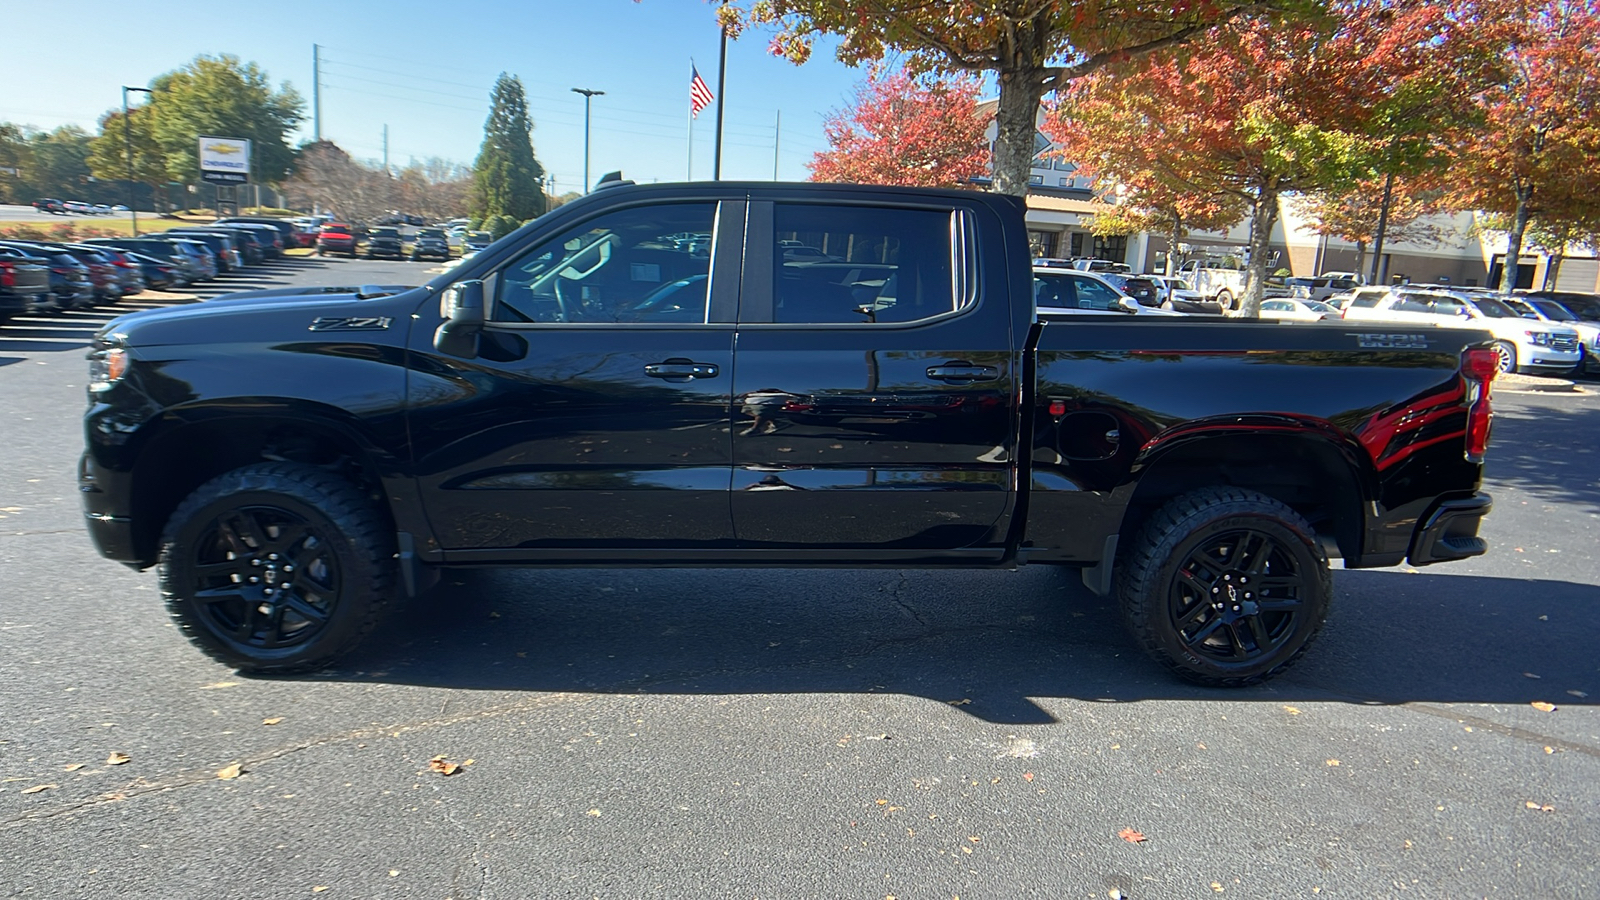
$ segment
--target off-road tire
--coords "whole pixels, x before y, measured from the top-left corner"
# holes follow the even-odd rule
[[[295,463],[269,462],[242,467],[210,479],[181,502],[167,522],[160,539],[159,569],[161,590],[170,616],[183,634],[209,656],[240,671],[257,674],[286,674],[321,669],[350,651],[375,628],[395,596],[397,580],[393,532],[385,516],[361,489],[327,470]],[[297,562],[309,558],[298,573],[281,575],[273,602],[232,590],[226,579],[241,580],[233,575],[204,575],[204,568],[230,567],[240,574],[265,573],[264,568],[284,564],[259,559],[275,548],[284,551],[271,559]],[[325,612],[325,620],[313,630],[289,634],[289,643],[275,647],[258,645],[255,628],[260,624],[268,638],[285,634],[283,623],[292,615],[309,624],[314,619],[297,613],[288,599],[295,590],[303,608]],[[251,548],[245,539],[228,539],[241,529],[223,530],[224,519],[242,510],[249,516],[265,546]],[[325,576],[331,571],[332,588],[301,581],[315,568]],[[278,548],[273,541],[302,529],[310,536]],[[233,550],[218,559],[219,547],[242,546],[237,562]],[[228,597],[208,601],[196,596],[206,591]],[[244,621],[231,636],[224,625],[240,621]],[[276,619],[259,611],[264,607],[276,610]],[[266,586],[238,585],[256,592]],[[261,525],[275,520],[289,523]]]
[[[1311,525],[1290,507],[1257,491],[1217,485],[1180,495],[1154,512],[1121,551],[1116,567],[1117,593],[1126,626],[1142,650],[1181,678],[1210,687],[1238,687],[1260,683],[1285,671],[1305,653],[1324,623],[1333,589],[1327,558]],[[1225,548],[1230,534],[1261,535],[1268,546],[1261,577],[1247,571],[1246,582],[1255,577],[1254,591],[1234,580],[1225,583],[1221,571],[1199,570],[1193,555],[1207,552],[1208,541]],[[1237,649],[1248,650],[1245,643],[1261,646],[1256,635],[1266,635],[1273,643],[1261,652],[1238,660],[1218,660],[1221,649],[1194,641],[1213,619],[1221,620],[1205,640],[1231,638]],[[1224,592],[1212,597],[1228,608],[1216,613],[1194,585],[1214,586]],[[1299,583],[1293,587],[1272,587],[1290,571]],[[1249,555],[1247,545],[1235,543],[1232,559]],[[1266,603],[1277,608],[1298,600],[1295,610],[1266,609]],[[1200,614],[1190,627],[1180,625],[1181,619]],[[1227,616],[1242,606],[1246,613],[1228,621]],[[1235,567],[1229,579],[1237,579],[1245,569]],[[1196,595],[1193,604],[1183,605],[1185,595]],[[1186,563],[1194,569],[1183,581]],[[1184,627],[1196,628],[1186,639]],[[1259,606],[1250,606],[1251,592]]]

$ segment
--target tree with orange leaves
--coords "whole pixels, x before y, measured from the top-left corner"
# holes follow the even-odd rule
[[[968,186],[973,178],[989,174],[989,155],[986,136],[988,117],[978,110],[978,84],[973,80],[919,82],[903,71],[880,76],[877,72],[857,89],[855,108],[831,112],[823,125],[830,149],[816,153],[811,165],[812,180],[931,187]]]
[[[1446,179],[1454,208],[1485,212],[1505,223],[1508,234],[1506,261],[1499,288],[1508,292],[1516,286],[1517,263],[1530,226],[1545,223],[1547,231],[1565,234],[1595,219],[1592,209],[1600,182],[1600,5],[1594,0],[1498,0],[1477,10],[1474,18],[1503,66],[1500,78],[1474,98],[1484,125],[1463,136]]]
[[[1424,166],[1437,154],[1439,139],[1464,113],[1465,86],[1476,71],[1458,28],[1439,4],[1421,0],[1340,0],[1328,23],[1280,24],[1256,18],[1211,33],[1205,42],[1083,79],[1047,113],[1047,131],[1107,178],[1136,185],[1152,181],[1176,190],[1232,196],[1250,208],[1249,266],[1239,313],[1251,317],[1258,313],[1282,194],[1344,188],[1359,180]]]

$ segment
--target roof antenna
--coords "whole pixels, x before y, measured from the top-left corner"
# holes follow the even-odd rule
[[[595,185],[595,190],[599,190],[604,188],[628,185],[633,185],[635,182],[623,179],[621,171],[614,171],[604,174]]]

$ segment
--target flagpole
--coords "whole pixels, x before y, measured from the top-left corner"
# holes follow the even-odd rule
[[[693,127],[695,116],[694,104],[692,99],[690,100],[687,124],[688,141],[686,173],[686,181],[692,181],[693,137]],[[697,72],[691,57],[691,66],[692,74]]]
[[[718,87],[716,102],[717,109],[714,162],[714,174],[713,179],[720,181],[722,150],[723,116],[726,95],[725,82],[727,33],[725,27],[721,31],[721,40],[719,58]]]

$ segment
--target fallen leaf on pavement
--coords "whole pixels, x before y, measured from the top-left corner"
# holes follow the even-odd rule
[[[1148,840],[1144,834],[1132,828],[1124,828],[1118,832],[1118,837],[1129,843],[1136,844],[1142,843]]]
[[[119,752],[112,752],[105,760],[105,765],[121,765],[130,761],[131,757],[125,753]]]
[[[284,721],[283,717],[272,717],[270,718],[266,718],[262,720],[262,724],[266,726],[271,726],[279,724]]]
[[[1031,783],[1034,779],[1034,774],[1030,772],[1025,772],[1022,777],[1027,781]]]
[[[1288,714],[1293,715],[1297,715],[1301,714],[1301,710],[1295,707],[1291,706],[1284,706],[1283,708]]]
[[[1529,672],[1523,672],[1524,677],[1534,679],[1540,679],[1542,676]]]
[[[1534,708],[1545,712],[1549,712],[1553,711],[1557,708],[1554,704],[1544,701],[1533,701],[1530,705]]]
[[[1589,696],[1586,692],[1579,690],[1569,690],[1565,692],[1574,697],[1585,698]]]
[[[972,701],[968,698],[961,698],[963,699],[949,701],[945,701],[948,705],[959,706],[969,705]]]
[[[37,793],[58,787],[56,784],[45,784],[23,789],[20,793],[25,795]]]
[[[448,761],[445,756],[439,755],[429,760],[429,769],[434,772],[447,776],[454,774],[460,767],[458,764]]]
[[[240,682],[222,681],[201,686],[201,690],[207,690],[229,688],[240,685]]]
[[[1210,882],[1210,886],[1213,891],[1217,893],[1220,893],[1224,891],[1224,887],[1218,882]]]
[[[601,815],[601,811],[597,808],[594,808],[587,811],[586,814],[591,817],[598,817]]]
[[[328,886],[322,885],[314,886],[311,890],[315,893],[319,893],[328,890]]]
[[[1327,766],[1333,767],[1337,767],[1341,765],[1340,760],[1336,759],[1327,759],[1325,762]]]
[[[63,767],[63,770],[69,772],[79,770],[86,765],[82,763],[72,763],[74,764],[69,764]]]
[[[232,780],[238,778],[242,773],[242,768],[240,764],[236,763],[224,768],[216,772],[216,777],[221,780]]]
[[[1555,811],[1553,806],[1546,804],[1540,804],[1534,801],[1525,801],[1525,808],[1533,810],[1537,810],[1547,812],[1551,812]]]

